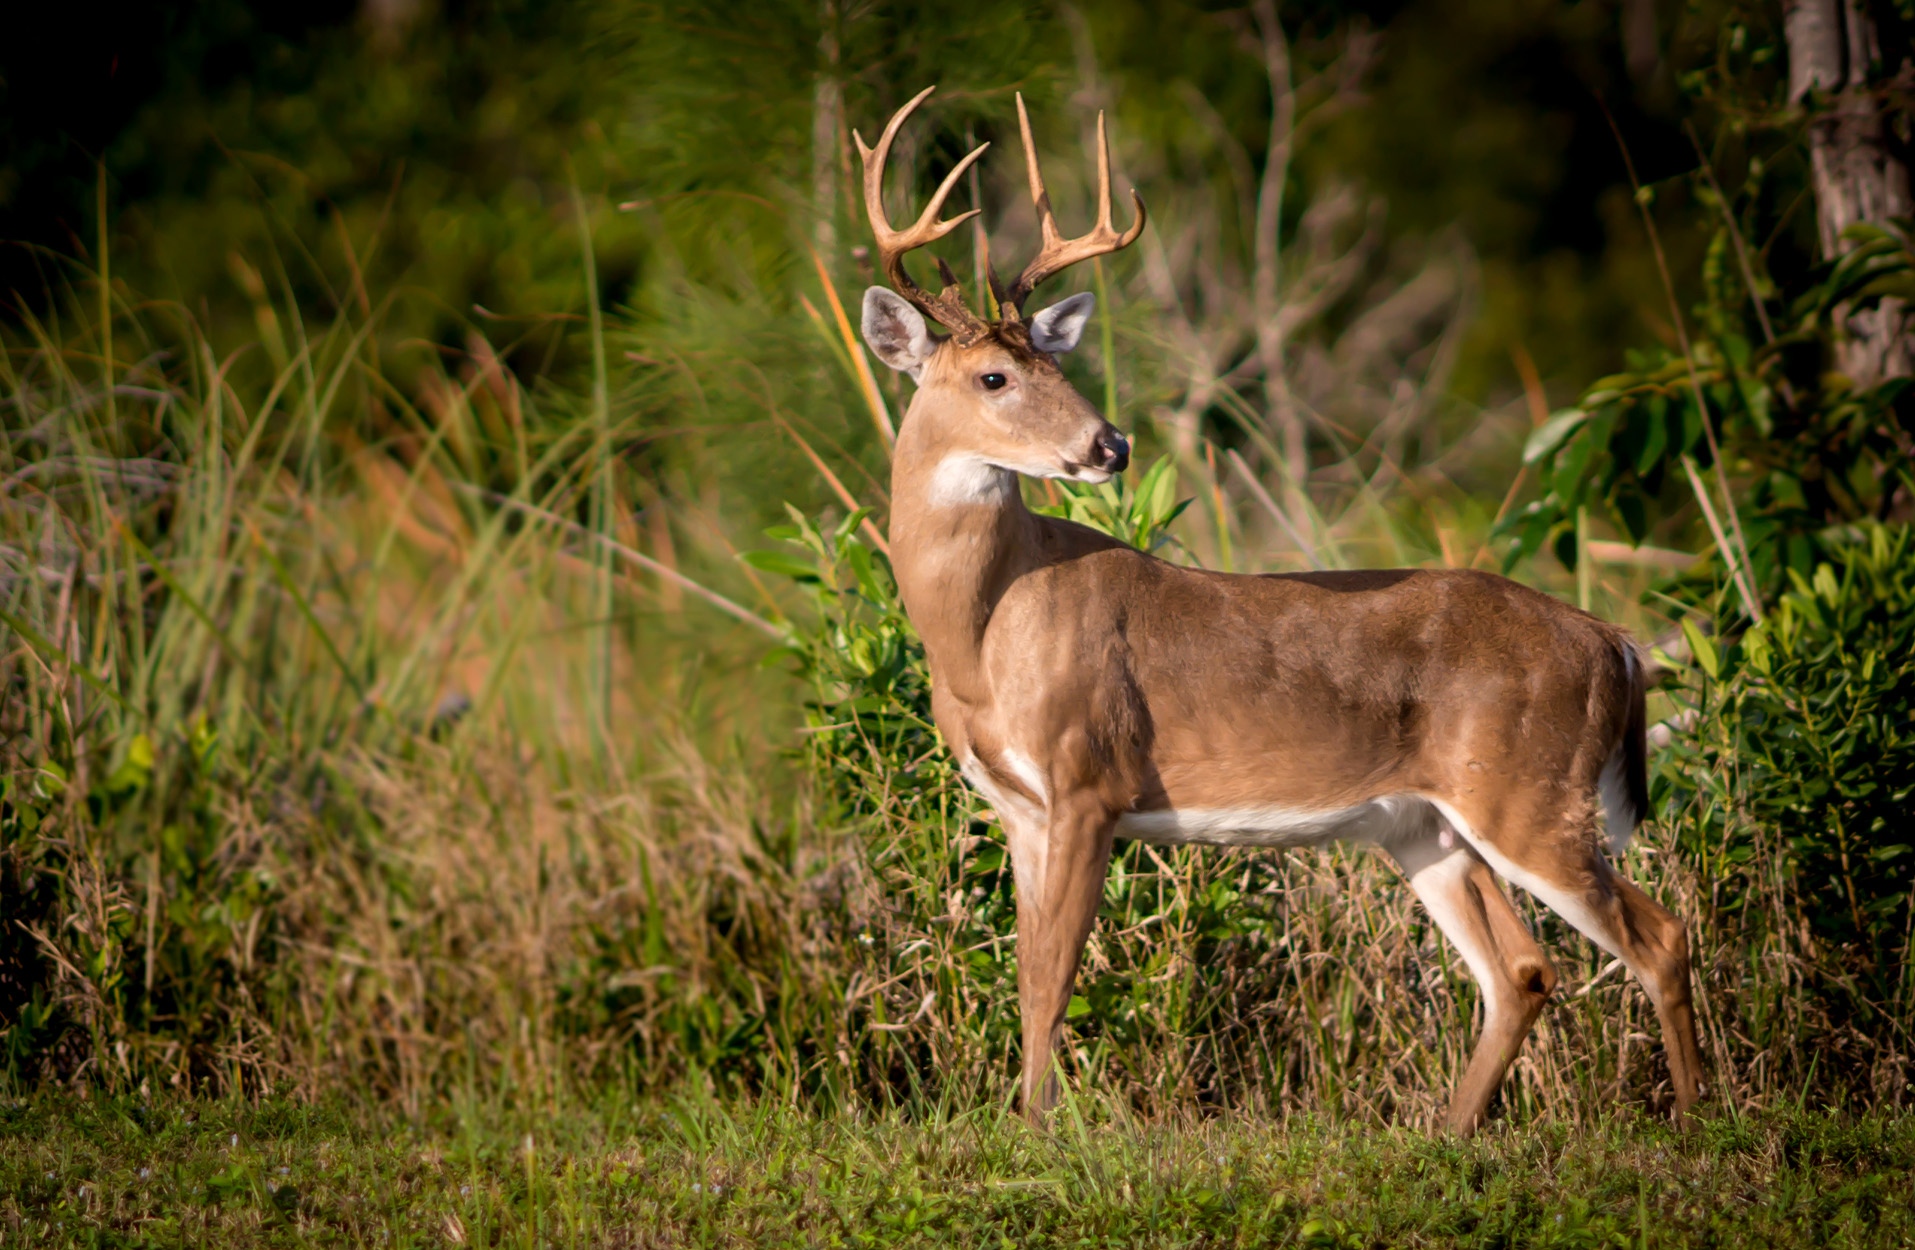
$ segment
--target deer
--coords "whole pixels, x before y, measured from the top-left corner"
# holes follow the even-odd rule
[[[864,204],[886,280],[863,294],[861,333],[875,356],[916,383],[893,448],[888,539],[897,591],[926,652],[934,724],[966,780],[997,812],[1013,870],[1024,1114],[1040,1126],[1061,1094],[1055,1054],[1116,839],[1270,849],[1365,843],[1387,854],[1479,987],[1481,1030],[1442,1123],[1460,1136],[1476,1130],[1560,977],[1498,884],[1499,876],[1526,891],[1623,964],[1642,984],[1660,1017],[1677,1123],[1686,1122],[1703,1091],[1684,924],[1612,865],[1649,809],[1645,731],[1646,654],[1624,630],[1518,582],[1480,570],[1411,568],[1248,575],[1174,565],[1090,528],[1027,509],[1018,478],[1105,483],[1128,467],[1130,441],[1066,380],[1057,359],[1077,346],[1095,306],[1093,294],[1076,294],[1026,317],[1023,305],[1038,285],[1074,264],[1128,248],[1146,227],[1144,202],[1133,188],[1134,224],[1115,230],[1104,115],[1097,121],[1097,223],[1082,237],[1060,235],[1020,94],[1018,124],[1041,239],[1037,254],[1008,287],[985,265],[997,316],[974,312],[944,260],[936,295],[914,282],[903,260],[982,211],[941,218],[949,193],[989,144],[958,161],[911,226],[893,229],[883,205],[884,170],[898,132],[935,87],[897,109],[873,149],[857,134]]]

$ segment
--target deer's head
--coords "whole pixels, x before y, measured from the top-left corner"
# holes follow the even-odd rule
[[[943,286],[935,297],[915,284],[902,263],[908,252],[943,237],[980,210],[939,221],[948,194],[989,144],[974,149],[947,176],[918,220],[904,231],[891,228],[882,206],[882,174],[892,143],[902,124],[933,89],[925,90],[894,114],[874,150],[854,134],[863,160],[865,203],[885,272],[896,291],[874,286],[864,294],[862,326],[866,342],[887,366],[910,375],[919,386],[909,414],[911,440],[958,480],[975,466],[980,490],[991,469],[1088,482],[1103,482],[1128,466],[1129,444],[1064,378],[1056,357],[1075,348],[1094,308],[1094,296],[1080,293],[1025,318],[1021,306],[1038,284],[1072,264],[1119,250],[1137,239],[1146,223],[1143,203],[1134,190],[1135,222],[1121,236],[1112,225],[1108,151],[1101,113],[1098,122],[1100,217],[1092,231],[1074,240],[1061,237],[1045,190],[1021,96],[1017,102],[1029,180],[1043,243],[1037,256],[1007,289],[987,263],[986,269],[1000,317],[989,321],[967,307],[957,280],[943,260],[937,262]],[[951,332],[940,336],[929,328],[927,316]]]

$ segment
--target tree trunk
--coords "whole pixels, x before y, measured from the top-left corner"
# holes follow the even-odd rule
[[[1873,91],[1884,74],[1876,23],[1864,0],[1788,0],[1785,6],[1785,31],[1789,49],[1791,101],[1805,102],[1815,111],[1808,138],[1822,254],[1831,259],[1856,246],[1840,238],[1844,229],[1861,221],[1885,226],[1890,219],[1915,214],[1907,166],[1894,148],[1882,104]],[[1838,345],[1838,368],[1860,386],[1915,373],[1915,355],[1908,306],[1901,300],[1884,299],[1878,308],[1853,312],[1847,319],[1848,338]],[[1906,50],[1897,50],[1905,65],[1886,68],[1905,70]]]

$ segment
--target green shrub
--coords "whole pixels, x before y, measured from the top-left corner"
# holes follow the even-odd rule
[[[1780,295],[1769,278],[1729,261],[1744,244],[1727,206],[1705,262],[1696,336],[1678,353],[1664,347],[1625,353],[1628,369],[1591,382],[1574,406],[1558,412],[1531,434],[1524,451],[1524,463],[1536,467],[1542,487],[1539,497],[1504,520],[1505,569],[1546,548],[1573,569],[1590,519],[1605,518],[1634,544],[1653,539],[1688,549],[1708,546],[1718,524],[1733,553],[1691,570],[1677,594],[1692,603],[1708,596],[1714,576],[1744,566],[1747,594],[1762,602],[1785,590],[1826,556],[1819,536],[1832,527],[1865,525],[1890,515],[1915,487],[1915,379],[1890,375],[1863,386],[1835,368],[1850,316],[1915,292],[1915,244],[1902,221],[1893,229],[1857,222],[1843,233],[1848,252],[1817,265],[1772,320],[1766,307]],[[1722,204],[1707,177],[1697,183],[1706,203]],[[1706,476],[1715,478],[1713,494],[1699,497]],[[1761,614],[1745,598],[1740,609],[1751,618]],[[1708,533],[1697,523],[1712,514]]]
[[[1828,940],[1853,947],[1877,965],[1906,956],[1911,890],[1915,885],[1915,837],[1909,804],[1915,799],[1915,552],[1909,529],[1870,528],[1866,541],[1835,550],[1840,565],[1820,564],[1810,579],[1791,569],[1793,588],[1744,639],[1745,677],[1733,687],[1729,713],[1755,769],[1746,797],[1751,818],[1771,824],[1791,850],[1807,915]]]
[[[1716,1052],[1717,1067],[1756,1084],[1781,1071],[1837,1100],[1850,1093],[1889,1103],[1907,1097],[1909,1058],[1915,1047],[1914,849],[1908,808],[1915,797],[1915,561],[1910,527],[1865,526],[1821,541],[1830,556],[1806,576],[1797,570],[1762,622],[1732,640],[1712,640],[1691,622],[1684,628],[1696,659],[1685,688],[1673,692],[1694,724],[1658,756],[1652,789],[1699,920],[1698,963],[1720,1036],[1736,1039]]]
[[[1738,818],[1728,857],[1738,863],[1756,854],[1755,830],[1765,830],[1786,859],[1802,914],[1818,938],[1880,973],[1907,962],[1915,851],[1910,805],[1915,799],[1915,541],[1908,527],[1871,526],[1829,545],[1832,560],[1818,564],[1810,577],[1790,569],[1792,589],[1780,597],[1763,621],[1720,652],[1698,635],[1700,662],[1713,682],[1700,756],[1702,766],[1738,777],[1732,798]]]

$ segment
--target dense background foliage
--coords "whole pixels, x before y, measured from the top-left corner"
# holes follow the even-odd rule
[[[1908,222],[1889,219],[1818,238],[1809,135],[1829,101],[1791,92],[1780,10],[1753,4],[1208,7],[383,3],[357,7],[142,6],[95,37],[56,7],[0,55],[0,233],[8,234],[0,395],[0,785],[0,1057],[11,1083],[353,1092],[414,1108],[455,1089],[505,1098],[620,1082],[651,1091],[688,1081],[834,1104],[999,1097],[1015,1061],[1010,885],[1000,834],[935,744],[915,638],[896,604],[883,551],[887,438],[910,396],[902,380],[873,377],[847,322],[869,277],[849,143],[925,82],[941,87],[898,161],[920,195],[974,139],[998,142],[976,184],[999,256],[1030,246],[1009,124],[1024,91],[1064,217],[1085,211],[1085,128],[1109,110],[1119,173],[1153,208],[1143,244],[1076,282],[1107,297],[1072,374],[1139,442],[1139,469],[1125,492],[1030,495],[1177,560],[1239,570],[1407,563],[1501,567],[1657,638],[1670,678],[1654,698],[1658,812],[1626,864],[1695,926],[1704,1037],[1720,1098],[1905,1105],[1915,1013],[1911,894],[1911,394],[1905,373],[1851,368],[1856,326],[1911,297]],[[1073,1063],[1144,1108],[1258,1106],[1426,1122],[1466,1056],[1475,990],[1390,872],[1364,854],[1165,853],[1134,845],[1120,854],[1074,1009]],[[1555,918],[1532,912],[1567,976],[1505,1095],[1514,1110],[1576,1116],[1668,1096],[1641,993]],[[1863,85],[1906,147],[1907,73],[1889,56]],[[1906,15],[1887,5],[1883,47],[1905,47]]]

